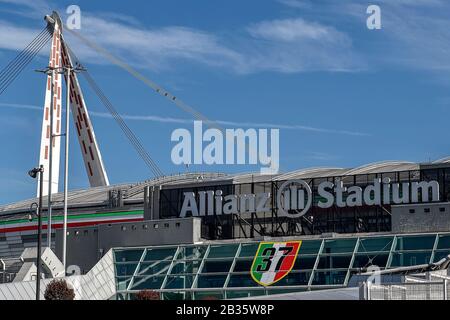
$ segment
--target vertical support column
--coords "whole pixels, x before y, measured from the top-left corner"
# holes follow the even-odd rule
[[[144,220],[152,220],[151,216],[150,207],[150,188],[149,186],[145,186],[144,189],[144,199],[143,203],[144,215]]]
[[[48,194],[47,192],[48,197],[47,218],[47,247],[51,248],[51,243],[52,221],[52,194],[53,174],[52,176],[53,168],[53,157],[54,135],[54,99],[52,98],[50,104],[50,109],[49,144],[48,175]],[[51,97],[55,96],[54,95],[55,88],[54,83],[55,71],[52,67],[50,70],[51,74],[51,87],[50,91],[51,93]],[[59,159],[59,153],[58,156]]]
[[[64,201],[63,224],[63,246],[62,261],[65,271],[66,269],[66,258],[67,236],[67,225],[68,203],[68,175],[69,137],[69,133],[70,103],[70,79],[71,67],[66,65],[66,74],[67,72],[66,81],[67,86],[66,93],[66,106],[65,139],[65,145],[64,168]]]
[[[443,287],[444,291],[443,294],[443,298],[444,300],[448,300],[448,281],[449,280],[445,279],[443,281]]]

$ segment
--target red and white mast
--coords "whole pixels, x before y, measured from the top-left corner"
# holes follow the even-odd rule
[[[54,24],[54,30],[50,53],[49,68],[53,73],[47,76],[44,110],[42,126],[40,156],[40,164],[44,165],[44,185],[43,194],[48,196],[49,186],[49,182],[51,179],[51,193],[58,193],[59,169],[60,164],[62,113],[61,103],[62,97],[62,76],[67,77],[66,67],[72,67],[72,60],[62,36],[62,23],[57,13],[53,12],[51,16],[47,18],[47,22]],[[70,71],[70,105],[83,158],[87,174],[91,187],[104,186],[110,185],[95,135],[94,131],[76,73]],[[53,145],[51,149],[50,145],[51,135],[53,131]],[[53,91],[51,84],[53,79]],[[52,125],[53,130],[49,129]],[[51,164],[51,170],[49,170]]]

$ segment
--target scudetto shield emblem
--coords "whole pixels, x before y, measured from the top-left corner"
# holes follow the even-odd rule
[[[254,258],[251,269],[251,276],[257,283],[264,286],[268,286],[277,282],[287,275],[292,269],[296,259],[302,241],[289,241],[287,242],[263,242],[259,244],[258,250]]]

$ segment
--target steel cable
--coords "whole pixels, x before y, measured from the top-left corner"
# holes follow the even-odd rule
[[[84,71],[83,74],[89,85],[119,126],[140,157],[146,164],[152,172],[155,177],[160,177],[165,175],[160,169],[152,158],[144,148],[139,140],[133,132],[127,125],[123,119],[92,77],[87,71]],[[67,49],[66,51],[75,61],[76,66],[82,66],[81,62],[67,44],[63,42]]]
[[[27,47],[18,54],[0,73],[0,96],[17,77],[21,72],[32,60],[46,44],[52,37],[52,33],[50,28],[48,26],[37,35],[27,46]]]

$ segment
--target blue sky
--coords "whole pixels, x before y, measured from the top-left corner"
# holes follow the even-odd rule
[[[264,124],[280,127],[280,171],[311,167],[353,167],[381,160],[401,160],[424,162],[450,155],[450,144],[447,131],[450,112],[450,4],[445,0],[321,1],[294,0],[214,1],[86,1],[0,0],[0,67],[6,65],[44,26],[43,16],[56,8],[65,21],[67,5],[80,5],[82,16],[80,33],[123,59],[146,76],[163,86],[210,119],[236,123],[236,127]],[[67,34],[66,39],[165,174],[184,172],[186,168],[173,165],[169,153],[174,144],[170,140],[171,131],[180,127],[191,129],[192,115],[183,111]],[[40,54],[0,98],[0,134],[3,138],[2,155],[0,159],[0,203],[7,203],[34,196],[36,183],[25,174],[38,160],[44,87],[43,76],[32,71],[47,66],[48,48],[44,48]],[[113,120],[105,115],[106,110],[80,77],[105,164],[112,183],[141,181],[152,176]],[[77,140],[71,137],[70,189],[85,188],[88,183]],[[366,9],[371,3],[381,6],[382,30],[368,30]],[[191,166],[190,171],[248,172],[259,170],[253,166]],[[183,124],[171,122],[173,118],[188,121]]]

